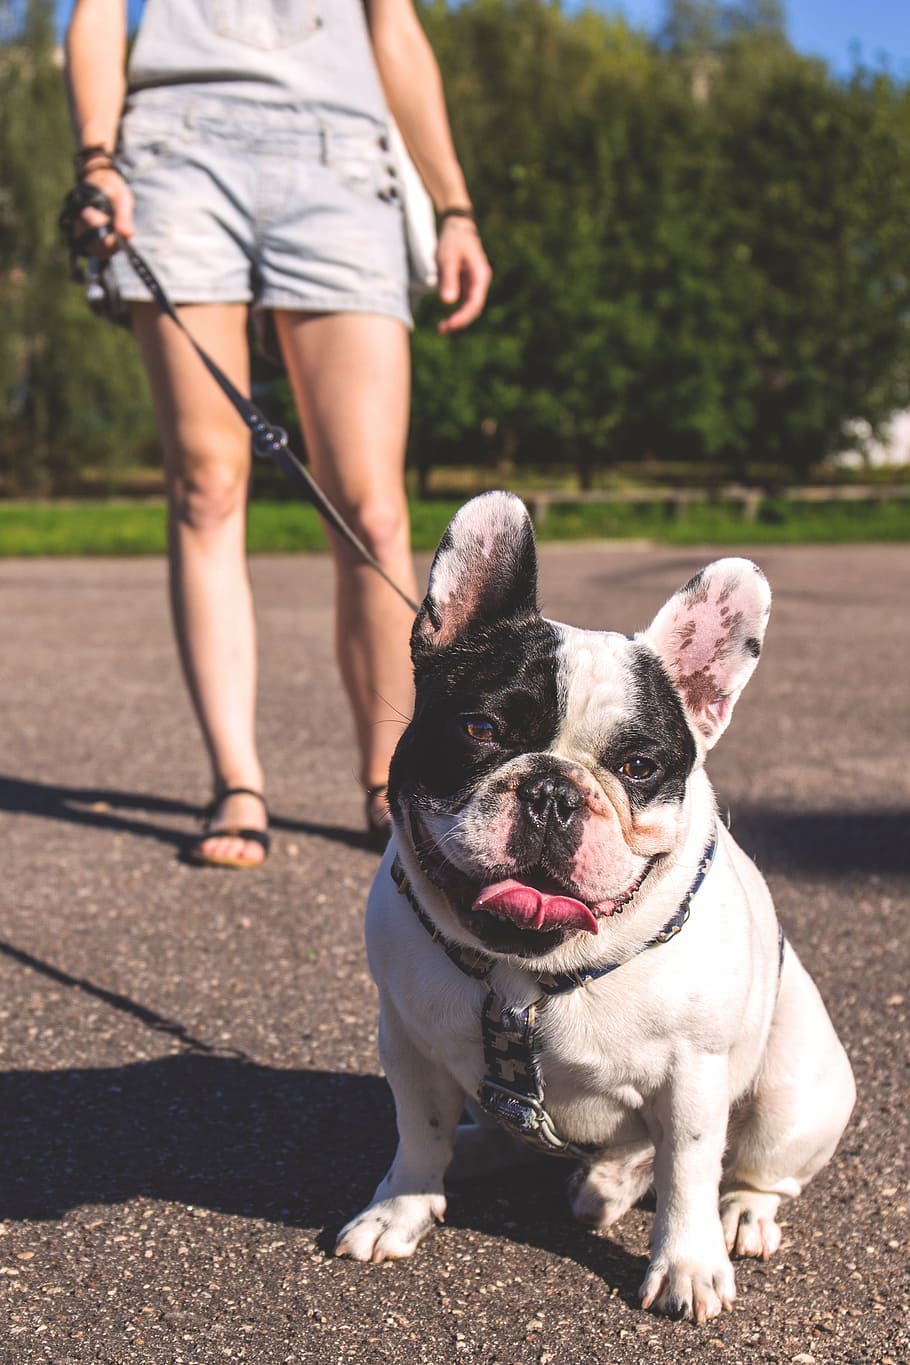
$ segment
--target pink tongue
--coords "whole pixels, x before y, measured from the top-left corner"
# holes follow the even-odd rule
[[[472,905],[472,910],[483,910],[510,919],[519,926],[536,929],[547,929],[553,927],[574,927],[596,934],[598,930],[597,920],[587,906],[574,898],[562,895],[549,895],[516,880],[508,879],[489,886],[480,893]]]

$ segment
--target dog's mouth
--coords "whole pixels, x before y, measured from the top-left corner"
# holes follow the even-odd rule
[[[472,911],[482,911],[508,919],[520,927],[538,930],[554,927],[582,930],[594,934],[598,932],[599,920],[619,912],[638,890],[653,865],[651,860],[639,876],[619,897],[606,901],[588,903],[568,894],[563,889],[549,890],[544,879],[536,877],[529,881],[507,879],[485,887],[475,898],[471,907]]]
[[[548,952],[579,932],[597,934],[600,920],[621,911],[640,888],[657,859],[651,859],[633,883],[614,899],[588,903],[575,894],[578,888],[561,882],[540,866],[523,869],[519,877],[510,877],[486,883],[463,872],[446,859],[422,822],[412,813],[411,822],[414,846],[424,872],[445,894],[464,925],[489,947],[499,951],[529,956]]]

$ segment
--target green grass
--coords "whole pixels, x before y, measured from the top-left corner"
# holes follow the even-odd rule
[[[166,537],[164,508],[162,504],[101,502],[57,503],[8,502],[0,505],[0,555],[5,557],[22,556],[136,555],[164,552]]]
[[[667,544],[748,544],[843,543],[910,540],[910,500],[873,503],[795,504],[771,499],[763,504],[756,520],[746,521],[737,507],[714,504],[694,505],[681,517],[662,505],[553,504],[539,532],[539,540],[644,538]],[[0,502],[0,557],[162,554],[166,547],[165,509],[162,502]],[[251,553],[325,551],[326,540],[315,510],[303,503],[254,501],[250,506],[248,543]],[[411,509],[414,546],[418,550],[434,549],[458,501],[414,502]]]
[[[540,540],[643,538],[674,545],[707,544],[766,544],[890,542],[910,540],[910,501],[895,500],[881,503],[847,503],[803,504],[770,499],[762,503],[756,520],[746,520],[738,506],[708,503],[691,505],[685,513],[678,516],[662,504],[622,505],[615,504],[553,505],[539,533]]]

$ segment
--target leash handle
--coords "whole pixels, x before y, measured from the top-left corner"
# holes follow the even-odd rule
[[[108,197],[100,188],[82,180],[74,186],[65,197],[58,219],[58,225],[69,251],[71,278],[81,284],[87,283],[87,272],[80,262],[80,257],[92,257],[91,248],[109,236],[113,230],[114,208]],[[76,224],[85,208],[95,209],[109,218],[108,224],[84,229],[76,236],[75,231]]]

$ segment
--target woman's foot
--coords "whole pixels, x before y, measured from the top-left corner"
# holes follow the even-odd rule
[[[388,797],[387,783],[383,782],[366,789],[366,806],[367,840],[369,847],[380,853],[384,850],[392,833],[392,823]]]
[[[193,839],[185,854],[187,860],[197,865],[245,869],[255,868],[263,864],[269,852],[268,812],[264,796],[250,788],[232,787],[219,791],[206,812],[204,834]]]

